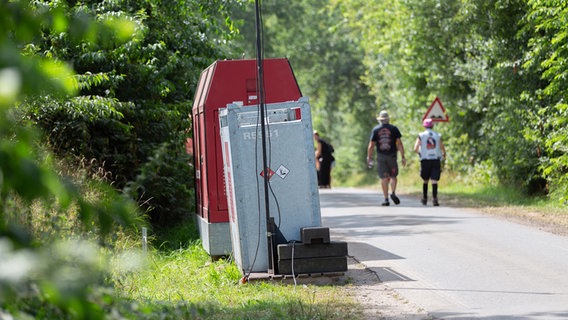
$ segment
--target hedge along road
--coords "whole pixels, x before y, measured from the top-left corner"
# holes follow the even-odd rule
[[[473,210],[445,207],[422,206],[418,199],[401,197],[401,205],[380,206],[382,199],[375,190],[349,189],[320,189],[321,208],[323,225],[330,228],[333,241],[340,240],[348,242],[349,254],[376,273],[383,282],[409,301],[425,309],[433,317],[447,319],[568,319],[568,238],[545,232],[538,229],[482,214]]]

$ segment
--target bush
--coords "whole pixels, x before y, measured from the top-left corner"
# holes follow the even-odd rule
[[[152,225],[159,227],[164,227],[173,225],[188,217],[194,210],[194,204],[193,173],[189,164],[189,160],[188,156],[184,151],[181,143],[164,142],[142,167],[140,172],[134,181],[128,183],[125,189],[125,193],[138,200],[141,206],[145,208],[151,220]]]

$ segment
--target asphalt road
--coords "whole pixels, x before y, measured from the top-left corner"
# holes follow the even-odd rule
[[[348,242],[349,254],[377,273],[381,280],[411,302],[424,308],[434,317],[444,319],[568,319],[568,238],[555,235],[530,227],[482,214],[473,210],[443,207],[422,206],[417,199],[401,197],[401,204],[397,206],[381,207],[382,198],[374,190],[346,189],[320,189],[321,212],[323,225],[330,228],[332,240],[343,240]]]

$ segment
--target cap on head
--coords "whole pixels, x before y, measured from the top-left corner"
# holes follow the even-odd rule
[[[384,110],[380,112],[378,117],[377,118],[378,121],[389,121],[390,118],[388,112]]]
[[[430,118],[428,118],[423,120],[423,127],[428,128],[432,128],[434,124],[433,123],[432,119]]]

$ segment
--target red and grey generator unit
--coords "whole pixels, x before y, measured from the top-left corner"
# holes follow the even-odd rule
[[[307,97],[302,97],[290,65],[287,59],[268,59],[263,61],[264,97],[265,104],[259,102],[256,60],[233,60],[216,62],[202,73],[193,109],[195,161],[198,217],[200,234],[204,247],[212,256],[232,254],[235,261],[244,274],[255,272],[283,274],[338,272],[347,270],[347,244],[343,242],[331,242],[328,228],[322,227],[315,161],[311,112]],[[261,106],[266,110],[261,116]]]
[[[193,152],[194,160],[197,221],[203,247],[212,256],[223,256],[231,253],[231,241],[229,233],[229,218],[226,193],[223,175],[223,163],[220,139],[219,116],[219,109],[224,108],[231,103],[239,103],[245,107],[258,104],[257,82],[257,60],[246,60],[227,60],[217,61],[212,64],[201,73],[192,108],[193,132]],[[288,60],[283,58],[265,59],[263,66],[265,73],[264,77],[265,103],[274,103],[297,100],[302,96]]]

